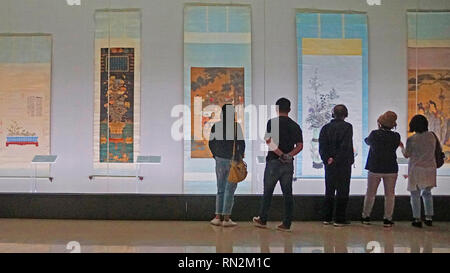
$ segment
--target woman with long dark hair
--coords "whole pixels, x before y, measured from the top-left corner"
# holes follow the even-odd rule
[[[243,158],[245,150],[245,143],[241,126],[236,122],[234,105],[226,104],[222,107],[221,120],[212,125],[209,143],[209,147],[216,162],[217,191],[216,200],[216,216],[210,223],[213,225],[228,227],[236,226],[237,224],[231,220],[231,215],[234,202],[234,194],[237,187],[237,183],[228,182],[228,176],[230,171],[231,163],[233,159],[233,150],[235,146],[235,158]]]

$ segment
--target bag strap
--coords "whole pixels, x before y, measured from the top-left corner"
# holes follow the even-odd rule
[[[234,122],[234,135],[233,150],[232,160],[235,161],[236,148],[237,132],[237,123],[236,121],[232,121]]]
[[[435,150],[442,150],[441,144],[438,137],[437,136],[433,131],[432,133],[434,136],[436,141],[436,145]]]

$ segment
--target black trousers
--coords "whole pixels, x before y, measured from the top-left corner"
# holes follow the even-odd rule
[[[345,165],[343,166],[339,165],[334,164],[325,166],[325,182],[326,190],[325,194],[324,211],[325,221],[333,221],[333,212],[336,207],[335,221],[341,223],[346,221],[346,213],[349,197],[351,174],[351,165]]]

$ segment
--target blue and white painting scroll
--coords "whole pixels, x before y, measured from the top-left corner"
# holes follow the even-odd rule
[[[303,12],[299,11],[296,16],[298,53],[298,120],[303,130],[305,146],[303,151],[297,160],[296,169],[296,176],[301,177],[319,178],[324,176],[324,168],[318,152],[318,139],[321,128],[332,119],[331,114],[332,108],[337,104],[346,104],[349,110],[349,116],[348,121],[353,124],[354,135],[355,163],[352,173],[354,177],[364,176],[364,165],[368,149],[363,140],[368,131],[368,51],[367,18],[365,14]]]

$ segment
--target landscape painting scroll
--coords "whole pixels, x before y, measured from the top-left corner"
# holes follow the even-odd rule
[[[184,95],[185,105],[189,106],[189,111],[185,111],[183,123],[184,133],[184,193],[213,193],[215,189],[215,164],[208,146],[209,135],[212,124],[220,118],[220,107],[227,103],[235,105],[237,113],[237,120],[243,128],[244,132],[248,132],[249,123],[244,114],[244,106],[251,104],[251,9],[249,5],[187,4],[184,10]],[[238,191],[243,192],[250,191],[250,183],[243,183]],[[251,143],[247,142],[246,157],[251,158]]]
[[[140,115],[140,12],[136,10],[100,10],[95,13],[96,30],[95,35],[95,100],[94,123],[94,169],[98,171],[113,171],[132,170],[139,151]]]
[[[439,175],[450,175],[450,12],[408,12],[408,122],[415,114],[421,114],[427,117],[429,124],[429,129],[437,135],[441,143],[446,156],[445,165],[438,172]]]
[[[0,176],[29,176],[32,172],[30,163],[35,155],[50,155],[50,118],[51,84],[52,44],[52,35],[36,34],[0,34],[0,156]]]
[[[299,11],[296,17],[298,53],[298,120],[303,130],[303,135],[306,145],[296,162],[296,173],[298,177],[320,178],[324,176],[324,167],[319,154],[319,146],[318,139],[321,128],[332,119],[331,113],[333,107],[337,104],[345,104],[349,110],[349,116],[347,121],[353,125],[353,138],[355,161],[352,171],[352,177],[361,177],[365,175],[364,165],[368,150],[362,139],[368,134],[368,47],[367,18],[366,14],[356,13],[326,13]]]

